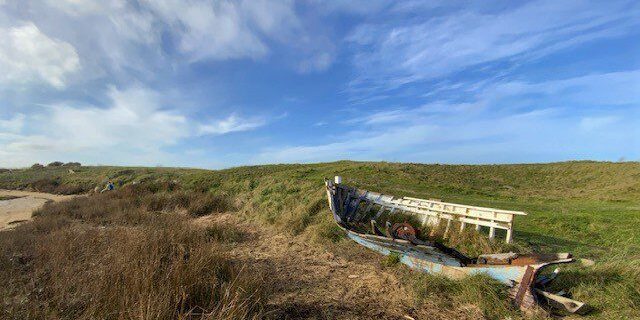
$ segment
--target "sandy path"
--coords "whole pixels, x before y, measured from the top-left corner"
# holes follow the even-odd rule
[[[44,193],[33,192],[12,190],[4,190],[0,189],[0,197],[9,196],[20,197],[9,200],[0,200],[0,230],[7,229],[12,227],[18,224],[18,222],[30,220],[32,212],[36,209],[38,209],[48,201],[59,201],[72,198],[73,196],[56,195]]]
[[[263,227],[257,227],[237,220],[235,216],[229,214],[199,218],[197,223],[226,223],[237,227],[249,234],[246,240],[231,245],[230,254],[245,264],[248,269],[269,270],[266,281],[272,291],[268,303],[269,318],[274,319],[454,319],[466,318],[454,310],[433,312],[433,309],[424,306],[416,309],[406,285],[401,284],[400,271],[396,268],[384,268],[380,263],[382,259],[380,255],[355,244],[348,244],[334,253],[317,244],[309,244],[300,237],[290,237]]]

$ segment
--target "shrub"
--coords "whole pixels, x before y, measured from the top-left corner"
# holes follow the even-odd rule
[[[32,169],[40,169],[45,167],[42,164],[36,163],[32,165],[31,168]]]
[[[81,166],[81,163],[77,162],[68,162],[64,164],[63,165],[63,166],[68,167],[77,167]]]
[[[59,180],[49,178],[45,178],[36,181],[31,184],[31,188],[35,190],[36,191],[41,192],[54,193],[56,189],[60,184]]]
[[[59,161],[55,161],[50,163],[46,166],[51,167],[58,167],[63,165],[64,163]]]

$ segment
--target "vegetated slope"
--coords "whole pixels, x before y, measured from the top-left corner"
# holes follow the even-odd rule
[[[638,214],[640,199],[640,163],[569,162],[542,164],[493,165],[436,165],[356,162],[343,161],[331,163],[253,166],[214,171],[210,170],[163,168],[81,167],[71,173],[65,168],[26,169],[0,173],[0,188],[25,189],[58,193],[76,193],[101,188],[109,178],[118,186],[151,181],[176,181],[183,190],[204,191],[231,198],[248,217],[285,228],[295,234],[302,232],[309,226],[331,232],[328,225],[331,221],[326,209],[323,180],[341,174],[345,182],[362,188],[394,195],[434,198],[471,204],[527,211],[530,215],[516,219],[516,240],[543,250],[566,250],[593,255],[601,254],[612,246],[629,245],[635,250],[640,247],[638,233]]]
[[[71,174],[66,167],[52,167],[37,169],[17,169],[0,173],[0,187],[12,189],[29,188],[44,189],[60,193],[77,193],[90,190],[109,179],[120,185],[136,181],[163,179],[176,179],[186,183],[189,188],[215,188],[227,186],[229,182],[254,181],[266,178],[284,178],[290,181],[312,181],[316,183],[324,177],[330,178],[334,175],[343,175],[347,180],[378,188],[386,188],[388,192],[442,196],[475,195],[493,197],[514,197],[525,198],[599,200],[634,200],[640,196],[640,162],[624,162],[620,163],[581,161],[539,164],[489,165],[459,165],[415,164],[341,161],[330,163],[250,166],[221,170],[182,169],[178,168],[110,167],[76,167]]]
[[[544,164],[502,165],[432,165],[341,161],[332,163],[293,165],[275,165],[244,167],[216,171],[191,169],[157,168],[85,167],[75,168],[73,174],[62,168],[16,170],[0,174],[0,188],[24,188],[61,193],[89,191],[111,179],[120,188],[124,185],[135,183],[147,184],[153,181],[174,182],[181,192],[200,192],[228,198],[241,216],[254,222],[272,225],[290,235],[299,235],[324,242],[342,244],[341,236],[331,220],[327,207],[322,179],[342,175],[346,183],[362,188],[394,195],[441,199],[448,201],[526,211],[530,216],[517,218],[515,224],[515,240],[518,245],[537,251],[567,251],[599,261],[592,267],[572,267],[562,278],[575,298],[585,300],[595,308],[595,316],[605,318],[628,318],[639,317],[640,294],[637,289],[640,282],[639,256],[640,252],[640,215],[640,163],[569,162]],[[425,282],[446,288],[460,288],[455,282],[439,282],[427,276],[415,276],[406,281],[415,284],[416,297],[428,300],[451,293],[434,293]],[[481,310],[489,310],[490,304]]]

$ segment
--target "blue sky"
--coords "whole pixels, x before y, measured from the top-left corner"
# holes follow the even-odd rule
[[[618,161],[640,159],[640,4],[636,1],[319,1],[256,0],[238,1],[178,0],[0,0],[0,166],[15,167],[56,160],[100,164],[183,166],[217,168],[251,164],[333,161],[343,159],[438,163],[496,163],[543,162],[582,159]]]

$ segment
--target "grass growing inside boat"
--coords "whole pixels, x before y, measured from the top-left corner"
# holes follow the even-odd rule
[[[340,161],[320,164],[251,166],[215,171],[191,169],[158,168],[80,167],[72,174],[62,168],[26,169],[0,173],[0,188],[15,189],[47,190],[59,193],[84,192],[103,185],[109,178],[120,188],[135,181],[139,183],[176,181],[183,192],[209,193],[229,198],[228,208],[255,222],[272,226],[291,235],[309,236],[321,243],[355,245],[347,242],[334,224],[326,204],[323,180],[340,174],[347,185],[401,197],[438,198],[444,201],[528,212],[528,216],[515,218],[515,249],[547,252],[566,251],[597,261],[593,267],[572,266],[562,268],[571,270],[568,286],[575,297],[595,306],[596,312],[589,317],[605,319],[640,317],[638,282],[640,241],[640,162],[609,163],[584,161],[543,164],[501,165],[434,165]],[[503,247],[501,233],[493,243],[472,233],[452,234],[445,240],[452,246],[470,246],[461,250],[468,254],[489,251],[512,251],[511,247]],[[480,306],[494,303],[492,299],[465,303],[469,309],[480,310],[480,318],[518,318],[510,311],[487,311]],[[462,299],[452,296],[455,290],[445,287],[442,293],[429,293],[444,299]],[[419,283],[423,275],[413,273]]]

